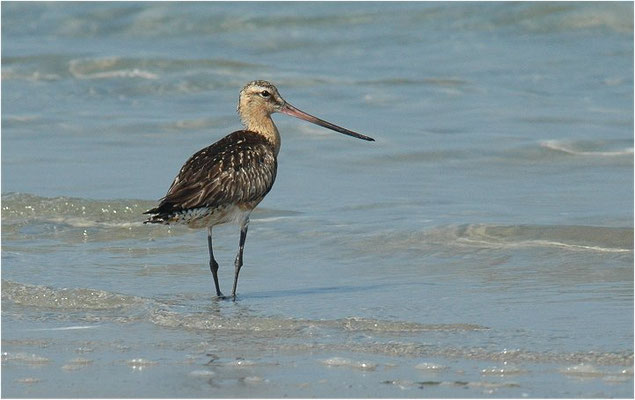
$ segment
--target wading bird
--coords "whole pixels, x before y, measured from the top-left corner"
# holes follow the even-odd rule
[[[240,225],[239,249],[235,261],[235,270],[232,296],[235,300],[239,273],[243,263],[243,253],[249,221],[249,215],[271,189],[276,176],[278,154],[280,147],[280,135],[271,117],[276,112],[290,115],[347,135],[369,141],[375,139],[338,126],[303,112],[285,101],[280,95],[276,87],[267,81],[258,80],[249,83],[242,89],[239,96],[238,113],[245,129],[234,132],[196,153],[183,165],[166,194],[160,201],[158,206],[145,212],[151,216],[143,223],[184,224],[192,228],[208,228],[209,265],[213,276],[217,297],[224,298],[219,286],[217,271],[219,267],[213,255],[212,238],[212,228],[217,225],[232,222]]]

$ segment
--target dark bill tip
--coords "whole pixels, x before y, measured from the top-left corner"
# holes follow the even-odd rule
[[[368,141],[375,141],[372,137],[366,136],[336,125],[329,122],[316,117],[304,112],[289,104],[290,103],[285,103],[285,105],[281,108],[280,112],[284,114],[292,116],[332,130],[340,133]]]

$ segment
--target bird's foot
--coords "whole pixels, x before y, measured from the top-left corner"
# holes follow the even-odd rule
[[[219,294],[221,295],[217,295],[216,298],[218,300],[224,300],[228,301],[230,300],[235,302],[237,298],[236,294],[230,295],[225,296],[227,295]]]

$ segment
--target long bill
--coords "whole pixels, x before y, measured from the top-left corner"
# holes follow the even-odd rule
[[[332,130],[337,132],[368,141],[374,141],[374,139],[368,136],[360,134],[356,132],[349,130],[326,121],[311,115],[300,110],[293,106],[288,103],[284,103],[286,104],[281,108],[279,112],[288,115],[301,119]]]

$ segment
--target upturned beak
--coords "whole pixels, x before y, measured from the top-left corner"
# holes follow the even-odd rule
[[[326,121],[316,117],[304,112],[289,104],[285,102],[279,112],[288,115],[307,121],[312,123],[332,130],[347,135],[368,141],[374,141],[374,139],[368,136],[360,134],[356,132],[349,130]]]

